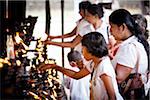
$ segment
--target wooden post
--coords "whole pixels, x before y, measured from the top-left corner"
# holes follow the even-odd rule
[[[61,15],[62,27],[62,36],[64,33],[64,0],[61,0]],[[64,48],[62,46],[62,67],[64,67]],[[64,42],[64,39],[62,37],[62,42]]]

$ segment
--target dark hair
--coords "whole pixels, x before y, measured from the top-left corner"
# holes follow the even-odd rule
[[[141,14],[136,14],[132,15],[132,16],[137,24],[139,25],[142,32],[146,39],[148,39],[149,36],[147,28],[147,19]]]
[[[140,27],[135,21],[132,16],[127,10],[123,9],[119,9],[113,12],[112,13],[109,17],[109,20],[110,22],[119,26],[123,24],[127,24],[126,25],[132,34],[133,35],[135,35],[138,39],[139,42],[142,43],[146,51],[148,58],[148,67],[149,65],[149,45],[146,39],[140,29]]]
[[[67,54],[68,60],[69,62],[74,61],[78,61],[82,59],[81,55],[78,51],[72,50],[68,53],[68,56]]]
[[[91,32],[83,36],[81,43],[82,41],[82,46],[85,46],[87,48],[88,52],[95,56],[100,58],[104,56],[108,55],[108,51],[106,42],[102,34],[98,32]]]
[[[82,10],[86,10],[91,3],[88,1],[83,1],[79,3],[79,10],[84,9]]]
[[[91,14],[95,16],[96,15],[98,15],[99,18],[102,18],[104,14],[104,13],[103,9],[101,5],[94,4],[90,4],[92,5],[88,6],[87,11]]]

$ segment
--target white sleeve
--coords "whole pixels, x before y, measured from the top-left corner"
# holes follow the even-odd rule
[[[102,61],[100,65],[98,70],[99,72],[98,71],[99,75],[97,76],[102,76],[100,75],[105,74],[111,77],[116,77],[114,68],[113,67],[109,58],[108,57]]]
[[[118,64],[120,64],[128,67],[133,68],[135,67],[137,59],[137,52],[136,48],[134,44],[128,44],[124,46],[121,45],[119,48],[116,57],[117,55],[117,60],[116,60]]]
[[[81,31],[79,30],[81,30],[85,27],[91,23],[88,22],[84,19],[82,19],[79,23],[78,21],[77,28],[77,33]]]
[[[84,27],[77,32],[77,34],[78,34],[82,37],[88,33],[93,31],[92,26],[90,25],[88,25]]]

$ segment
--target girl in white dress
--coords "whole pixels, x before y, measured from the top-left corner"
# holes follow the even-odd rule
[[[83,36],[90,32],[96,32],[94,31],[101,33],[105,39],[106,43],[108,43],[108,39],[107,28],[108,25],[102,20],[103,14],[104,14],[102,6],[94,4],[90,4],[92,5],[89,5],[85,11],[86,12],[85,14],[85,18],[84,18],[89,24],[84,25],[80,24],[79,27],[81,28],[78,28],[76,34],[77,34],[75,38],[71,41],[62,42],[46,41],[45,40],[45,44],[54,45],[62,47],[66,47],[73,48],[81,53],[81,41]]]
[[[42,65],[40,66],[40,70],[45,70],[51,68],[53,68],[57,70],[70,77],[75,79],[79,79],[88,75],[92,73],[91,92],[91,100],[123,100],[122,96],[119,93],[116,78],[115,72],[108,56],[108,52],[107,45],[103,36],[103,35],[97,32],[91,32],[83,36],[82,42],[82,53],[84,57],[88,62],[92,64],[84,64],[85,68],[84,66],[80,71],[77,72],[69,69],[64,68],[54,64],[50,64]]]
[[[70,32],[63,35],[54,36],[50,35],[47,37],[50,39],[66,38],[69,38],[74,36],[78,34],[78,30],[82,29],[84,27],[89,24],[84,18],[85,18],[85,13],[87,8],[91,3],[88,1],[83,1],[79,3],[79,13],[81,17],[81,19],[79,19],[76,23],[76,27]]]

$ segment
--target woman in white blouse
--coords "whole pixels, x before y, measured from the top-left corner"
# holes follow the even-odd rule
[[[141,31],[139,26],[132,17],[132,16],[127,10],[123,9],[120,9],[115,11],[109,16],[110,27],[111,25],[110,30],[115,39],[119,41],[123,41],[120,45],[118,50],[112,62],[116,72],[118,85],[119,84],[122,83],[131,73],[135,73],[136,71],[136,67],[137,59],[139,59],[139,65],[138,63],[139,68],[138,69],[138,73],[140,73],[143,80],[143,83],[146,76],[146,73],[148,69],[149,49],[149,45]],[[138,93],[140,94],[135,98],[140,99],[141,99],[142,95],[142,93]],[[129,99],[131,98],[126,98]]]

